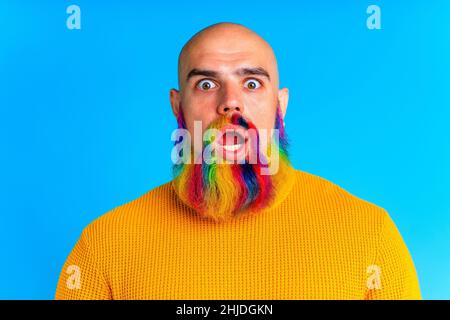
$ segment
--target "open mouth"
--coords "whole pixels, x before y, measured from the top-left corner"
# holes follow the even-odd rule
[[[247,133],[245,129],[240,126],[233,125],[229,125],[221,130],[221,135],[217,142],[220,151],[221,148],[224,158],[231,159],[239,159],[245,156],[246,152],[246,146],[248,139]]]
[[[219,141],[224,150],[229,151],[235,151],[239,149],[245,144],[246,140],[246,139],[243,134],[238,131],[239,130],[230,129],[226,129],[226,130],[221,137]]]

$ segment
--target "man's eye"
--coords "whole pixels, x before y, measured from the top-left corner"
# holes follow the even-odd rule
[[[254,79],[250,79],[245,82],[245,86],[249,89],[253,90],[258,88],[262,85],[261,84],[258,80]]]
[[[202,90],[208,90],[215,87],[216,86],[213,81],[204,79],[206,80],[204,80],[200,81],[197,85],[198,88]]]

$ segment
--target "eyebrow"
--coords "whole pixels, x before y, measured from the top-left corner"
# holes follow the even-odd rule
[[[244,67],[238,69],[233,73],[236,75],[242,76],[249,75],[258,75],[266,77],[270,82],[270,76],[269,74],[264,68],[260,67]],[[188,74],[186,80],[187,82],[192,77],[201,75],[202,76],[213,77],[217,78],[219,74],[221,73],[213,70],[203,69],[193,68]]]

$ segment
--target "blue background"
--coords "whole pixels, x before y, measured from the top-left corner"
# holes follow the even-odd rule
[[[53,299],[58,278],[63,264],[84,227],[97,217],[171,179],[170,134],[176,125],[169,103],[169,89],[177,86],[177,56],[182,46],[194,33],[211,24],[222,21],[239,22],[256,31],[272,45],[278,58],[281,86],[291,89],[286,128],[292,142],[292,159],[297,168],[324,177],[360,197],[385,208],[397,225],[414,259],[424,299],[450,299],[450,285],[450,1],[329,1],[318,2],[248,1],[168,1],[164,4],[151,4],[147,1],[75,1],[0,1],[0,198],[0,299]],[[75,3],[81,7],[81,30],[68,30],[66,7]],[[381,7],[381,30],[368,30],[366,9],[371,3]]]

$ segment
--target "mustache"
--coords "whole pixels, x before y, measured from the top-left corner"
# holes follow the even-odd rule
[[[220,117],[211,123],[208,127],[209,129],[210,127],[217,128],[218,124],[226,122],[226,119],[230,119],[229,122],[230,123],[240,126],[245,129],[253,128],[257,129],[256,128],[250,119],[238,112],[234,112],[231,116],[232,117],[224,115]],[[183,129],[187,129],[186,123],[182,107],[180,106],[179,111],[177,115],[177,121],[178,127]]]
[[[207,126],[206,131],[211,129],[215,129],[219,131],[221,136],[227,133],[232,133],[237,135],[241,138],[246,138],[244,137],[248,134],[248,130],[253,129],[257,133],[256,127],[250,119],[239,113],[234,113],[230,116],[224,116],[220,117],[212,122]]]
[[[231,118],[231,123],[238,125],[244,128],[244,129],[248,129],[251,127],[255,127],[250,120],[245,117],[241,114],[237,113],[234,113]]]

